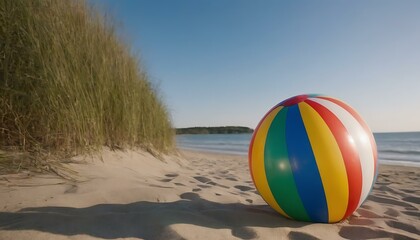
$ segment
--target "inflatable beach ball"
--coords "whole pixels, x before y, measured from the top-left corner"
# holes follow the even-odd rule
[[[355,110],[340,100],[329,97],[317,95],[300,95],[288,99],[273,107],[263,118],[255,130],[249,147],[249,163],[252,179],[257,189],[265,201],[275,210],[286,217],[302,221],[330,223],[341,221],[351,215],[364,201],[371,190],[377,175],[377,153],[375,140],[368,126]]]

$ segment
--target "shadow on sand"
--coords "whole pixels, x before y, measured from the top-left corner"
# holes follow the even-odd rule
[[[183,238],[169,227],[173,224],[191,224],[216,229],[230,229],[234,236],[244,239],[251,239],[258,236],[250,227],[266,227],[271,228],[282,227],[297,228],[311,224],[288,220],[272,210],[268,205],[247,205],[239,203],[233,203],[225,204],[208,201],[199,197],[196,193],[189,192],[181,195],[181,201],[163,203],[147,202],[138,202],[127,204],[100,204],[85,208],[57,207],[26,208],[16,212],[0,212],[0,230],[34,230],[69,236],[80,234],[109,239],[131,237],[150,239],[181,239]]]

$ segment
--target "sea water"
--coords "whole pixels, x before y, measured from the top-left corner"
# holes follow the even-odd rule
[[[420,167],[420,132],[405,132],[401,133],[373,133],[377,144],[379,163],[388,164],[412,166]],[[177,146],[181,149],[233,154],[244,155],[248,155],[248,149],[252,134],[199,134],[195,135],[177,135],[176,138]]]
[[[176,140],[177,146],[182,149],[193,150],[197,150],[209,152],[225,153],[232,154],[247,155],[248,149],[252,134],[186,134],[184,135],[177,135]]]
[[[420,167],[420,132],[405,132],[401,133],[375,133],[374,136],[377,144],[378,152],[378,158],[380,163],[393,164],[412,166],[416,166]]]

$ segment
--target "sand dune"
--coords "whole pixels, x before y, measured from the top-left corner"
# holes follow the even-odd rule
[[[347,220],[336,224],[318,224],[293,221],[282,217],[271,209],[261,198],[255,189],[249,175],[246,157],[182,151],[180,156],[167,156],[159,160],[145,152],[114,152],[105,150],[100,157],[81,159],[76,159],[66,166],[78,173],[73,175],[78,181],[68,181],[50,174],[34,175],[27,173],[0,176],[0,239],[94,239],[98,238],[113,239],[119,238],[162,239],[367,239],[371,238],[392,239],[420,239],[420,172],[418,168],[413,168],[390,166],[380,166],[380,174],[372,193],[359,210]]]

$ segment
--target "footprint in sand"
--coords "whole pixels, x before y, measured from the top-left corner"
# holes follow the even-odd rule
[[[159,181],[164,182],[170,182],[178,176],[179,176],[179,175],[175,173],[170,173],[172,174],[166,174],[165,177],[167,177],[167,178],[159,180]]]
[[[232,181],[238,181],[236,178],[232,177],[226,177],[225,179]]]
[[[205,183],[211,185],[213,186],[216,186],[218,184],[212,181],[209,182]]]
[[[71,193],[76,193],[78,189],[77,185],[72,185],[70,186],[66,189],[64,193],[66,194]]]
[[[222,185],[212,181],[211,179],[206,177],[200,176],[196,176],[193,178],[199,181],[199,182],[207,184],[213,186],[219,186],[225,188],[229,188],[228,186]],[[199,185],[197,186],[205,188],[207,188],[211,186]]]
[[[206,177],[200,176],[196,176],[194,177],[193,178],[201,182],[202,183],[206,183],[211,181],[212,180]]]
[[[386,212],[383,214],[385,214],[392,217],[398,217],[400,215],[399,212],[394,209],[390,208],[388,208]]]
[[[173,180],[174,179],[168,178],[166,179],[162,179],[158,181],[162,182],[169,182]]]
[[[231,232],[233,236],[237,237],[241,239],[253,239],[257,238],[258,235],[256,233],[253,229],[246,227],[235,227],[237,228],[233,228]]]
[[[206,184],[210,184],[209,185],[222,187],[227,189],[231,187],[229,187],[221,184],[216,183],[212,181],[211,182],[207,182]]]
[[[192,192],[185,192],[187,193],[182,193],[180,196],[181,199],[191,200],[195,200],[200,198],[201,197],[197,194]]]
[[[248,191],[254,189],[252,187],[246,186],[237,185],[235,186],[234,187],[242,191]]]
[[[318,240],[320,239],[316,237],[306,233],[294,231],[290,231],[292,232],[289,232],[288,237],[291,240]]]

